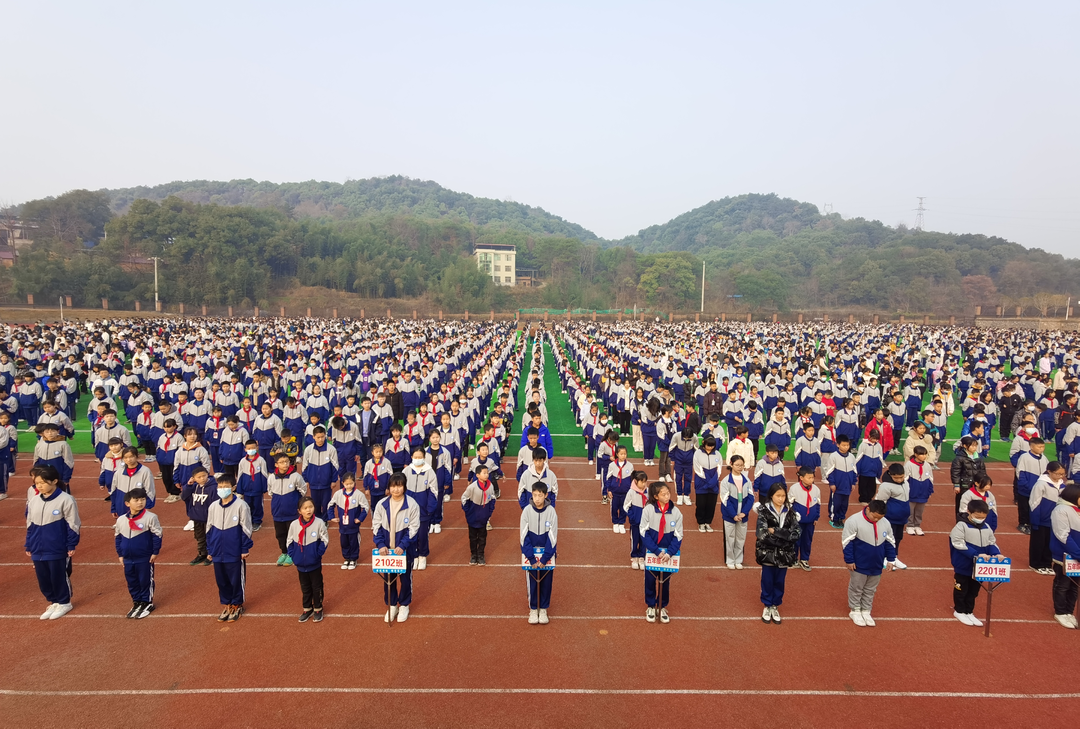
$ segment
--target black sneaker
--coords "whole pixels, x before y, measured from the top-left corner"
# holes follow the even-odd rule
[[[260,530],[262,526],[262,523],[257,523],[253,525],[253,532],[256,532]]]
[[[140,619],[147,617],[154,611],[155,607],[153,603],[143,603],[141,607],[141,611],[134,616],[135,618]]]
[[[189,566],[196,566],[201,564],[207,561],[206,557],[201,555],[197,555],[194,559],[189,562]]]
[[[305,610],[299,617],[298,622],[302,623],[307,622],[311,618],[314,613],[310,610]]]
[[[224,622],[228,620],[232,610],[232,606],[227,605],[223,609],[221,613],[217,619],[220,622]]]
[[[324,614],[322,610],[314,611],[313,622],[317,623],[322,622],[323,618],[324,618]]]
[[[227,619],[228,622],[235,622],[241,617],[244,612],[244,608],[241,604],[241,606],[233,606],[231,611]]]
[[[477,558],[477,564],[481,566],[485,566],[486,564],[484,557],[483,558],[482,556]]]
[[[126,616],[128,619],[133,618],[141,611],[142,607],[142,603],[138,602],[134,602],[131,609],[129,611]]]
[[[469,563],[471,567],[478,564],[478,559],[476,556],[472,556]]]

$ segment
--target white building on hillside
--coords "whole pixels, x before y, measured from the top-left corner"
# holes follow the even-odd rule
[[[496,284],[510,286],[516,285],[515,267],[516,263],[516,247],[511,245],[487,244],[477,246],[474,253],[479,269],[490,275]]]

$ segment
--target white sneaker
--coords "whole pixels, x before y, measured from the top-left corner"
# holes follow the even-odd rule
[[[46,620],[50,619],[52,613],[59,605],[55,603],[51,603],[41,615],[39,619],[42,620]]]
[[[1070,619],[1072,616],[1068,614],[1055,614],[1054,617],[1057,622],[1064,627],[1072,629],[1075,627]]]
[[[193,531],[194,529],[194,522],[193,520],[189,520],[183,529],[183,531]]]
[[[762,617],[762,621],[766,623],[771,623],[772,619],[772,610],[770,606],[765,606],[763,610]]]
[[[638,563],[636,558],[632,558],[631,561],[631,565],[632,569],[637,570],[638,568]]]
[[[434,533],[434,529],[435,525],[433,524],[429,524],[429,535]]]
[[[648,607],[646,611],[646,618],[647,622],[652,623],[656,622],[656,612],[655,608]]]
[[[406,621],[409,615],[409,606],[400,606],[397,615],[396,622],[401,623]]]
[[[67,603],[65,604],[57,604],[54,608],[48,619],[53,620],[59,619],[71,611],[73,608],[72,604]]]
[[[915,535],[915,529],[912,527],[907,527],[905,531],[907,535]]]
[[[1078,627],[1078,623],[1077,618],[1073,615],[1068,615],[1072,628],[1077,629]]]
[[[538,610],[530,610],[528,621],[529,624],[532,625],[538,624],[539,620]]]
[[[733,563],[727,563],[726,565],[727,569],[731,570],[735,570],[736,568],[735,564]]]
[[[397,606],[391,606],[388,610],[384,616],[384,622],[390,623],[396,619],[397,611]]]
[[[967,614],[968,622],[972,625],[976,627],[983,627],[985,623],[972,614]]]
[[[670,621],[670,619],[666,608],[661,608],[659,618],[660,616],[660,622],[667,625]]]
[[[342,570],[346,570],[349,569],[350,562],[351,561],[347,560],[342,563],[341,568]]]
[[[8,497],[7,493],[0,493],[0,501],[7,499]]]
[[[486,530],[490,531],[491,529],[492,531],[493,527],[489,520],[486,525]]]
[[[876,626],[876,623],[872,617],[870,611],[863,611],[862,615],[865,626],[870,627]]]
[[[708,533],[713,533],[714,531],[710,524],[705,524],[705,531]]]
[[[971,622],[967,614],[961,613],[954,611],[953,615],[957,620],[966,625],[971,626],[975,624]]]
[[[669,483],[673,482],[673,478],[669,475],[666,475],[665,477],[665,481]]]
[[[545,625],[549,623],[549,621],[546,609],[539,609],[539,623]]]
[[[895,568],[902,570],[907,569],[907,565],[898,558],[897,557],[894,561]]]
[[[772,606],[771,609],[772,619],[775,624],[782,624],[782,619],[779,613],[777,606]]]
[[[451,500],[451,496],[448,494],[444,494],[443,501],[445,503],[449,502]]]
[[[705,533],[706,529],[704,524],[700,524],[698,528],[699,532]]]
[[[620,524],[619,526],[620,532],[621,534],[625,534],[627,533],[625,524]]]
[[[616,534],[620,533],[618,524],[613,524],[613,533],[617,533]]]
[[[924,531],[919,527],[915,527],[914,531],[916,536],[922,536],[924,535]]]
[[[861,611],[850,611],[849,616],[856,625],[860,627],[865,627],[866,623]]]
[[[601,475],[599,474],[595,474],[595,479],[593,480],[601,480]]]
[[[741,563],[736,563],[735,565],[735,569],[738,570],[740,570],[744,569],[744,565]]]
[[[414,569],[422,571],[426,569],[426,562],[427,558],[423,556],[419,556],[417,559],[417,563]]]
[[[156,461],[156,457],[152,455],[148,455],[144,457],[144,463],[150,462],[154,462]]]
[[[356,568],[356,564],[357,564],[355,560],[350,560],[348,563],[347,569],[351,570],[355,570]]]
[[[433,525],[434,529],[434,533],[438,534],[441,533],[441,523],[438,523]]]

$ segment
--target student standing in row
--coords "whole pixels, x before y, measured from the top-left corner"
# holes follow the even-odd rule
[[[34,485],[29,491],[26,511],[27,531],[25,543],[25,553],[33,562],[40,590],[50,606],[40,615],[40,620],[54,620],[62,617],[72,610],[72,591],[70,579],[72,571],[72,558],[80,540],[81,523],[75,499],[60,488],[60,475],[51,465],[36,468],[34,475]]]
[[[774,484],[770,489],[764,502],[758,506],[758,517],[756,525],[756,544],[755,555],[757,563],[762,566],[761,585],[761,600],[764,606],[762,617],[762,622],[780,624],[782,620],[778,610],[783,600],[787,569],[795,565],[798,557],[798,545],[801,532],[799,514],[788,505],[788,494],[783,484]]]
[[[415,542],[420,529],[420,507],[414,500],[406,495],[406,476],[401,473],[394,473],[388,480],[388,497],[381,500],[373,511],[372,529],[374,545],[381,555],[392,553],[406,556],[406,572],[398,575],[382,574],[384,585],[384,601],[388,608],[383,622],[403,622],[407,620],[412,599],[412,574],[413,562],[417,555]]]
[[[1029,567],[1040,574],[1053,575],[1052,563],[1051,544],[1052,537],[1051,515],[1058,503],[1065,481],[1065,467],[1057,461],[1050,461],[1045,471],[1032,486],[1029,498],[1031,533],[1029,540]]]
[[[711,525],[715,515],[715,509],[720,490],[720,468],[723,462],[719,453],[716,449],[716,440],[711,436],[706,436],[702,441],[701,449],[694,455],[693,464],[695,497],[697,501],[695,515],[698,526],[699,532],[713,532]]]
[[[548,564],[556,557],[558,524],[557,515],[554,507],[547,498],[547,486],[542,482],[535,482],[532,486],[532,497],[530,503],[522,512],[520,520],[520,542],[523,559],[533,562],[537,567]],[[529,624],[548,624],[549,620],[547,612],[550,606],[554,569],[543,571],[542,579],[538,580],[529,574],[525,574],[528,584],[530,614],[528,620]]]
[[[873,628],[876,624],[871,615],[873,601],[884,569],[892,570],[896,556],[895,539],[889,522],[885,519],[886,503],[879,500],[873,500],[860,512],[853,515],[846,520],[841,539],[845,564],[850,572],[848,590],[849,616],[856,626]]]
[[[982,626],[983,622],[976,618],[973,613],[975,602],[980,590],[980,583],[974,579],[975,560],[978,555],[1000,555],[994,532],[985,522],[989,511],[985,502],[975,501],[968,504],[968,508],[950,532],[950,553],[954,574],[953,600],[954,604],[954,617],[965,625]]]
[[[350,472],[341,477],[341,487],[332,497],[328,512],[331,522],[338,524],[339,538],[343,560],[341,570],[354,570],[359,559],[360,539],[359,529],[369,510],[369,504],[363,493],[355,488],[355,478]]]
[[[163,532],[158,517],[146,508],[148,494],[141,488],[133,488],[124,494],[127,513],[119,516],[114,526],[115,546],[119,561],[123,565],[126,582],[133,604],[125,617],[139,619],[147,617],[154,609],[154,564],[161,549]]]
[[[646,552],[658,557],[662,562],[669,562],[672,555],[679,554],[683,535],[683,525],[681,512],[671,503],[669,486],[662,482],[652,482],[649,487],[649,502],[642,511],[640,529]],[[645,569],[645,586],[646,620],[651,623],[655,622],[658,616],[662,623],[668,623],[670,619],[666,609],[669,601],[670,574],[664,581],[658,595],[657,576],[653,571]]]
[[[218,478],[217,500],[209,505],[207,520],[207,548],[214,567],[220,602],[224,607],[218,618],[219,622],[235,622],[243,615],[246,592],[246,560],[253,545],[251,511],[246,503],[234,495],[234,482],[226,473]]]
[[[809,563],[816,524],[820,517],[820,490],[814,482],[815,474],[813,470],[808,468],[800,468],[798,474],[798,483],[792,487],[789,497],[793,508],[799,518],[800,532],[797,547],[797,552],[795,565],[806,571],[812,570]],[[768,496],[761,503],[767,503]]]
[[[299,622],[303,623],[310,619],[317,623],[322,621],[324,589],[322,570],[322,559],[329,542],[328,530],[323,520],[315,516],[315,504],[309,496],[302,496],[298,506],[298,518],[290,524],[286,542],[288,553],[292,563],[297,569],[301,587],[303,611],[299,617]]]
[[[744,462],[742,456],[736,455],[730,458],[727,475],[720,484],[720,493],[721,513],[724,523],[725,547],[725,560],[728,569],[743,570],[744,551],[747,529],[748,518],[755,505],[752,483],[743,473]]]
[[[1052,533],[1051,550],[1054,574],[1052,593],[1055,620],[1064,627],[1075,629],[1079,627],[1075,615],[1075,611],[1078,594],[1078,587],[1074,579],[1066,575],[1064,569],[1064,555],[1075,557],[1080,556],[1080,485],[1070,484],[1062,490],[1060,501],[1051,513],[1051,529]]]

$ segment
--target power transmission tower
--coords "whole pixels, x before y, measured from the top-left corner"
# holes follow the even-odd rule
[[[919,204],[916,210],[917,214],[914,227],[915,230],[920,231],[923,229],[924,221],[924,215],[925,209],[923,201],[927,198],[923,197],[917,197]]]

